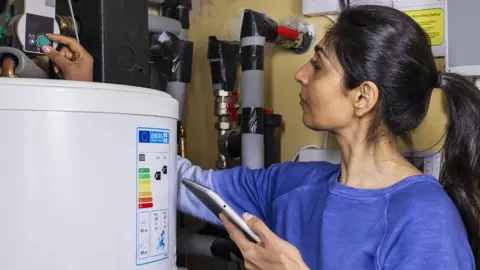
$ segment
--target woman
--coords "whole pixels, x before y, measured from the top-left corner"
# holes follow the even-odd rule
[[[287,163],[260,170],[252,170],[242,167],[220,171],[204,171],[182,158],[178,160],[179,177],[191,179],[216,191],[239,213],[247,212],[243,216],[264,241],[262,245],[251,244],[240,231],[222,216],[223,222],[245,257],[247,269],[449,269],[475,269],[474,253],[478,258],[480,235],[480,192],[479,188],[480,166],[478,158],[480,151],[480,93],[470,81],[458,75],[439,73],[436,68],[428,37],[418,24],[405,14],[392,8],[377,6],[362,6],[344,10],[335,24],[316,48],[314,57],[296,73],[296,80],[301,84],[300,101],[305,125],[314,130],[327,130],[335,134],[342,151],[341,166],[324,162],[304,163]],[[449,99],[450,117],[445,146],[445,162],[439,182],[431,176],[424,175],[402,157],[396,147],[397,137],[406,138],[425,119],[433,88],[441,88]],[[220,220],[212,214],[181,185],[179,192],[179,209],[207,221],[220,224]]]
[[[301,85],[300,100],[305,125],[314,130],[328,130],[335,134],[343,152],[341,166],[324,162],[280,164],[264,170],[252,170],[242,167],[221,171],[204,171],[190,164],[186,159],[178,158],[179,179],[189,178],[213,189],[240,213],[245,212],[244,217],[252,228],[264,241],[259,245],[252,244],[229,220],[222,217],[225,226],[245,257],[247,269],[395,269],[399,270],[432,269],[475,269],[474,254],[479,255],[480,211],[479,170],[480,130],[475,126],[480,120],[480,92],[466,78],[453,74],[438,74],[430,48],[429,39],[420,26],[403,13],[390,8],[375,6],[363,6],[345,10],[316,49],[314,57],[297,72],[296,79]],[[409,132],[417,127],[425,117],[432,91],[435,87],[442,88],[449,100],[451,120],[447,132],[445,151],[445,163],[439,180],[443,187],[432,176],[424,175],[402,157],[395,146],[397,137],[408,138]],[[43,48],[68,80],[91,80],[91,57],[72,39],[50,36],[54,40],[69,45],[70,51],[57,52],[50,47]],[[179,209],[208,221],[221,224],[220,220],[212,214],[184,187],[180,185],[179,196]]]

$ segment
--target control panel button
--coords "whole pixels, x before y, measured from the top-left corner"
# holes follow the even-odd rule
[[[37,45],[40,47],[47,46],[51,45],[51,41],[44,35],[40,35],[39,37],[38,35],[37,41]]]

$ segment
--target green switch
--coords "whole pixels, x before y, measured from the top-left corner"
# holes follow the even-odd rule
[[[37,43],[40,48],[44,46],[48,46],[52,43],[51,42],[45,35],[40,35],[37,39]]]

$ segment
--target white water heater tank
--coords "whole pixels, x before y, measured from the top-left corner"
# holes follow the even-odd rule
[[[164,92],[128,86],[67,81],[9,78],[0,78],[0,270],[171,270],[176,268],[176,203],[177,185],[176,166],[178,102]]]

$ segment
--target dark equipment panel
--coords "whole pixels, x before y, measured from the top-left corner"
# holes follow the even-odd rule
[[[150,78],[149,65],[148,15],[147,0],[78,0],[72,2],[75,16],[81,25],[80,42],[94,58],[94,82],[101,82],[145,87],[149,87]],[[68,1],[57,1],[57,15],[70,16]]]

